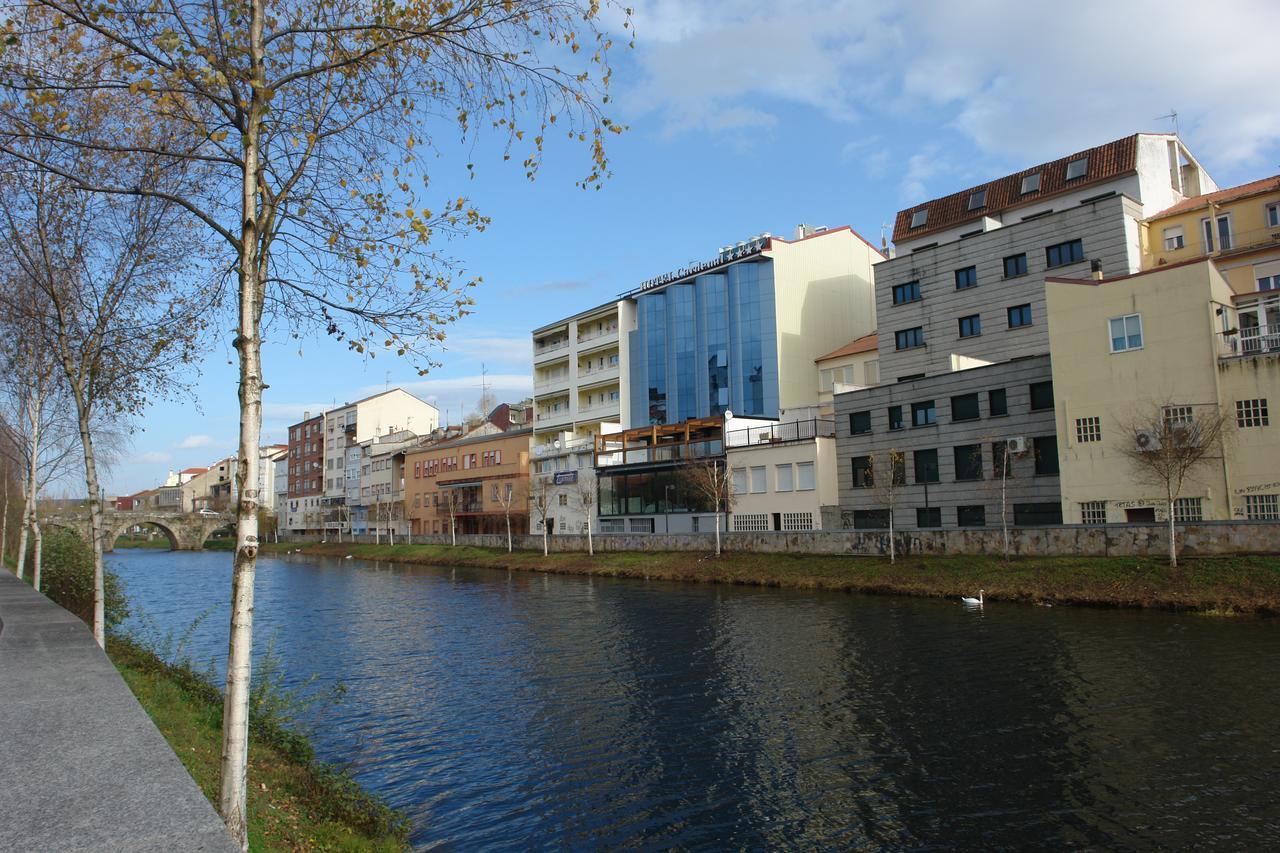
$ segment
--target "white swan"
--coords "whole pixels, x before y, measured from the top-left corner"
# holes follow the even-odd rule
[[[343,558],[348,560],[353,559],[353,556],[351,555],[347,555]]]
[[[984,607],[984,590],[980,589],[978,598],[966,597],[961,596],[961,600],[964,605],[969,606]]]

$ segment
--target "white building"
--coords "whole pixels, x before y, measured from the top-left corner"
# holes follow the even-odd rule
[[[536,329],[533,333],[533,375],[535,412],[533,446],[550,445],[568,433],[576,439],[589,439],[600,432],[602,424],[619,424],[622,411],[622,402],[627,396],[624,346],[618,330],[626,324],[631,308],[627,303],[611,302]]]

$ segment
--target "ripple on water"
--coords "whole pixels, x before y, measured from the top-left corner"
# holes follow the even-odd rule
[[[508,849],[564,847],[835,847],[1192,846],[1262,848],[1280,836],[1277,760],[1280,632],[1270,621],[993,604],[977,612],[953,602],[391,566],[296,557],[263,560],[257,583],[257,646],[260,654],[272,637],[290,683],[317,692],[342,682],[348,695],[320,719],[315,739],[321,757],[343,764],[413,818],[415,846]],[[228,555],[139,552],[111,555],[135,605],[163,630],[181,634],[202,611],[213,608],[190,638],[195,659],[223,665],[229,589]]]

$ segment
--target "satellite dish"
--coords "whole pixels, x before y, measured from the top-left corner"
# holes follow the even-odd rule
[[[561,448],[561,442],[559,439],[555,439],[553,443],[555,449],[557,449],[557,450]]]
[[[726,409],[724,413],[724,418],[727,422],[727,420],[732,420],[734,416],[732,410]]]

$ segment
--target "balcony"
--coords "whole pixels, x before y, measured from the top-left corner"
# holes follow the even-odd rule
[[[774,424],[727,432],[725,445],[729,448],[742,448],[763,445],[809,441],[819,437],[835,437],[834,419],[809,419],[799,421]]]
[[[546,428],[561,424],[569,424],[573,422],[573,414],[567,406],[558,411],[541,411],[536,414],[535,423],[539,428]]]
[[[577,438],[567,442],[560,441],[560,448],[550,443],[535,446],[532,451],[533,458],[539,458],[567,454],[580,451],[590,450],[594,444],[593,437]]]
[[[599,368],[584,370],[580,369],[578,373],[578,386],[583,388],[609,382],[616,382],[619,378],[619,366],[615,364]]]
[[[603,331],[595,331],[585,334],[579,335],[577,339],[577,346],[579,350],[598,348],[605,345],[618,343],[618,327],[614,324]]]
[[[1280,329],[1246,328],[1230,333],[1221,332],[1216,335],[1218,346],[1218,354],[1220,358],[1239,358],[1263,355],[1280,355]]]
[[[551,362],[567,358],[569,353],[569,342],[567,338],[535,343],[533,356],[535,364]]]
[[[570,375],[568,369],[541,375],[535,374],[534,391],[536,396],[543,396],[558,391],[566,391],[570,383]]]
[[[577,420],[581,421],[588,420],[599,420],[611,418],[616,418],[620,412],[620,400],[612,401],[585,408],[579,408]]]

